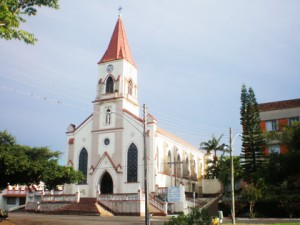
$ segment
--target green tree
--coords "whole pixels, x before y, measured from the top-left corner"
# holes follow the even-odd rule
[[[267,159],[266,164],[261,174],[267,184],[276,189],[280,187],[288,191],[293,191],[300,186],[299,180],[300,174],[300,163],[299,165],[300,157],[300,122],[295,122],[283,128],[282,133],[272,134],[272,139],[278,140],[282,143],[287,146],[288,150],[287,154],[278,154],[274,153],[268,155]]]
[[[290,219],[291,218],[292,218],[295,212],[296,211],[300,209],[300,196],[295,194],[296,195],[280,195],[279,200],[279,206],[282,208],[288,213]]]
[[[230,157],[222,155],[219,161],[219,170],[220,172],[219,176],[219,180],[223,183],[224,186],[229,185],[231,180],[231,162]],[[234,180],[240,180],[242,177],[243,170],[242,169],[239,156],[233,156],[234,172]]]
[[[6,130],[0,133],[1,134],[0,137],[0,145],[3,146],[11,146],[15,144],[16,144],[16,140],[14,136],[13,136]]]
[[[300,122],[295,121],[292,124],[285,126],[280,138],[282,143],[287,146],[288,150],[289,151],[285,154],[281,155],[282,160],[281,161],[284,177],[285,175],[285,181],[287,184],[287,189],[294,190],[298,189],[299,191],[300,184],[299,180],[300,174],[300,162],[299,164],[300,158]]]
[[[210,178],[218,178],[219,176],[219,167],[218,162],[217,151],[224,151],[225,144],[220,144],[220,142],[223,136],[223,134],[218,138],[217,138],[213,135],[211,140],[206,141],[208,142],[203,142],[200,144],[200,148],[203,149],[204,149],[208,152],[206,153],[209,154],[212,152],[210,151],[214,151],[213,160],[208,160],[208,165],[209,165],[207,169],[207,177]]]
[[[259,170],[263,167],[264,159],[263,148],[265,144],[264,136],[263,136],[260,125],[260,120],[258,107],[254,92],[251,87],[247,90],[245,85],[243,84],[241,94],[241,107],[240,109],[241,119],[240,119],[243,131],[242,136],[242,148],[241,152],[242,166],[244,173],[244,178],[246,181],[256,183],[259,176]]]
[[[249,216],[250,218],[254,218],[255,216],[254,208],[257,201],[263,198],[263,188],[259,187],[258,185],[250,184],[243,188],[241,195],[244,199],[249,202]]]
[[[268,155],[266,159],[267,159],[263,170],[261,174],[262,174],[262,177],[265,181],[270,187],[278,187],[282,184],[285,179],[286,175],[284,171],[284,164],[283,155],[279,154],[272,153]]]
[[[37,7],[43,7],[41,6],[49,7],[55,9],[59,9],[58,0],[0,0],[0,38],[8,40],[16,39],[21,40],[28,44],[34,44],[37,40],[34,35],[28,32],[21,29],[21,24],[26,22],[25,16],[35,16],[37,13]]]
[[[291,124],[286,126],[283,131],[280,138],[282,143],[286,145],[290,153],[291,152],[300,152],[300,122],[296,121],[295,121]]]
[[[58,162],[61,153],[57,151],[52,151],[46,147],[36,147],[22,146],[17,144],[13,136],[6,131],[0,133],[0,141],[1,139],[0,148],[0,188],[6,188],[7,183],[14,184],[36,184],[41,181],[45,182],[46,186],[51,189],[58,185],[66,183],[73,183],[83,179],[82,173],[74,170],[73,168],[59,165]]]

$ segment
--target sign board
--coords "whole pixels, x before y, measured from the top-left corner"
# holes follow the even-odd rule
[[[172,203],[176,202],[180,202],[181,198],[181,188],[179,187],[168,187],[168,192],[167,196],[168,202],[172,202]]]

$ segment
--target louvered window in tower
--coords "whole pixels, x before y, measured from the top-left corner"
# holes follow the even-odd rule
[[[129,148],[128,150],[127,161],[127,182],[137,182],[138,168],[138,153],[136,145],[132,143]]]
[[[87,182],[87,175],[88,159],[88,154],[86,149],[84,148],[83,148],[80,153],[79,158],[79,163],[78,170],[82,172],[85,178],[85,179],[80,182],[79,184],[86,184]]]
[[[132,80],[129,80],[128,85],[128,93],[129,95],[133,95],[133,85]]]
[[[106,84],[106,93],[113,93],[114,83],[114,82],[111,76],[110,75],[107,79]]]

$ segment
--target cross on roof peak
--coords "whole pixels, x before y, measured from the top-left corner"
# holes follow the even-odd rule
[[[120,6],[118,9],[119,13],[118,15],[120,18],[122,14],[121,13],[121,12],[123,8]]]

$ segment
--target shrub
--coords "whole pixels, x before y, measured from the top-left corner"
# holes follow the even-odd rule
[[[176,217],[172,217],[168,222],[165,222],[165,225],[188,225],[192,224],[203,225],[210,225],[212,221],[211,215],[210,217],[206,209],[201,209],[198,207],[194,207],[196,208],[191,208],[191,211],[187,215],[181,214],[180,215]]]

